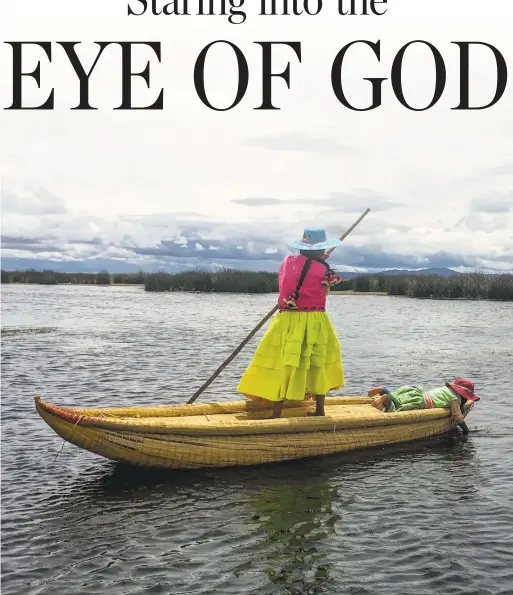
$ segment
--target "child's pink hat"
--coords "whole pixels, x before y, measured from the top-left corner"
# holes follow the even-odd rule
[[[476,401],[480,400],[480,397],[477,396],[474,391],[474,384],[470,381],[466,379],[462,378],[458,378],[452,383],[447,383],[447,385],[455,391],[461,396],[467,400]]]

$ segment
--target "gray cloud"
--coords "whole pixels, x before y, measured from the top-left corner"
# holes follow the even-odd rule
[[[347,213],[363,212],[366,208],[370,208],[374,212],[385,211],[404,206],[404,203],[391,200],[383,194],[367,189],[362,189],[356,192],[331,192],[327,198],[316,200],[314,204],[320,204],[331,207],[331,209]]]
[[[2,239],[8,249],[25,251],[33,254],[33,258],[3,256],[3,268],[53,268],[57,270],[99,270],[104,267],[113,272],[133,270],[155,270],[160,267],[170,271],[182,270],[196,266],[222,266],[255,270],[276,270],[280,262],[288,251],[283,243],[278,243],[271,237],[222,240],[214,238],[189,237],[162,240],[152,246],[135,243],[131,246],[109,243],[88,242],[80,240],[77,244],[86,244],[92,249],[86,255],[73,253],[70,241],[60,246],[55,238],[42,240],[38,238],[7,236]],[[341,265],[370,270],[396,268],[411,269],[437,267],[480,267],[480,260],[474,256],[448,251],[437,251],[432,253],[422,250],[415,254],[409,254],[392,250],[378,242],[357,246],[345,244],[334,252],[331,261],[335,265]],[[506,248],[502,253],[488,256],[482,259],[490,262],[507,263],[511,256]],[[57,256],[50,259],[44,255],[50,251]],[[114,258],[119,251],[123,254],[123,259]]]
[[[216,239],[194,238],[187,238],[186,243],[182,242],[163,240],[156,246],[133,247],[134,254],[145,256],[151,256],[163,258],[170,257],[181,259],[188,259],[192,258],[208,262],[212,260],[231,260],[242,261],[248,260],[273,261],[285,254],[284,248],[272,246],[270,242],[259,240],[221,241]]]
[[[72,244],[76,245],[93,246],[102,246],[106,245],[106,241],[99,237],[95,237],[89,240],[77,239],[71,239],[69,243]]]
[[[513,210],[513,191],[508,192],[492,192],[482,196],[474,198],[472,201],[472,211],[479,213],[507,213]]]
[[[22,236],[18,236],[2,235],[1,240],[2,247],[7,247],[7,245],[11,246],[34,245],[41,245],[41,239],[31,238]]]
[[[313,136],[306,133],[296,132],[292,132],[287,134],[279,136],[273,136],[255,137],[246,139],[244,143],[247,145],[270,150],[303,152],[324,153],[334,153],[345,152],[350,149],[340,144],[334,138],[321,136]]]
[[[13,213],[25,215],[39,215],[62,214],[67,213],[67,209],[64,201],[43,187],[40,187],[30,190],[22,194],[18,192],[13,192],[7,189],[2,188],[1,195],[1,206],[4,213]]]
[[[441,251],[430,253],[421,252],[417,254],[402,254],[384,250],[382,246],[378,245],[369,245],[361,247],[343,246],[337,249],[336,257],[334,252],[333,262],[337,262],[350,266],[374,269],[402,268],[407,269],[448,267],[447,268],[462,266],[470,267],[475,266],[475,258],[456,253]]]
[[[485,172],[493,176],[504,176],[513,175],[513,163],[507,163],[487,169]]]
[[[181,220],[182,217],[193,218],[201,221],[210,219],[207,215],[198,212],[190,211],[175,211],[171,212],[167,211],[168,212],[155,212],[151,214],[139,215],[127,215],[123,217],[123,221],[134,222],[138,222],[143,220],[146,222],[156,223],[160,224],[172,221]]]
[[[67,215],[65,228],[59,225],[63,219],[60,215],[41,218],[36,228],[39,232],[29,232],[33,222],[19,224],[18,217],[12,218],[10,228],[12,234],[2,236],[3,266],[20,268],[31,259],[39,262],[38,268],[53,268],[51,263],[74,270],[99,270],[101,262],[111,270],[155,270],[159,267],[172,271],[201,266],[224,266],[257,270],[276,270],[288,249],[284,240],[301,235],[303,226],[315,225],[324,226],[329,235],[336,237],[354,222],[356,212],[361,213],[367,205],[378,212],[368,218],[351,234],[351,239],[335,251],[332,258],[333,264],[367,270],[394,268],[458,267],[494,268],[507,268],[509,246],[505,240],[476,256],[476,246],[457,240],[462,233],[474,237],[475,231],[490,232],[497,228],[507,229],[507,218],[500,214],[474,213],[460,220],[454,241],[449,244],[441,226],[431,223],[423,225],[418,234],[413,226],[401,223],[391,223],[381,213],[400,204],[377,192],[363,189],[352,193],[334,192],[319,200],[313,222],[308,214],[303,214],[291,224],[279,218],[248,218],[242,221],[230,222],[194,218],[194,214],[182,220],[179,213],[159,213],[147,215],[119,217],[116,221],[95,217]],[[317,206],[315,201],[302,198],[297,202]],[[275,199],[278,204],[297,201]],[[258,197],[250,197],[259,201],[267,197]]]
[[[199,237],[212,231],[217,225],[213,222],[188,222],[186,223],[176,222],[176,226],[179,234],[183,236]]]
[[[197,252],[189,251],[185,256],[173,250],[166,251],[147,248],[136,248],[133,253],[154,257],[142,263],[131,263],[125,260],[98,257],[79,260],[57,260],[30,258],[3,258],[2,267],[6,269],[20,269],[29,268],[50,269],[62,271],[85,271],[96,272],[104,268],[112,272],[127,272],[140,270],[155,271],[161,268],[170,272],[183,270],[193,267],[222,267],[252,270],[261,270],[276,271],[283,255],[251,255],[247,253],[237,254],[230,250]],[[479,263],[478,259],[455,253],[441,251],[431,254],[410,255],[385,251],[381,246],[368,246],[363,248],[345,247],[332,259],[332,264],[359,268],[364,270],[389,269],[400,269],[472,267],[476,267]],[[508,254],[491,258],[489,262],[508,263]],[[183,262],[186,255],[187,261]]]
[[[3,235],[1,239],[1,244],[2,250],[21,250],[35,253],[52,252],[58,252],[62,250],[62,248],[55,244],[45,243],[46,240],[20,236],[9,236]]]
[[[473,232],[481,231],[487,233],[493,233],[498,231],[507,229],[508,225],[508,221],[504,214],[497,214],[493,216],[487,213],[483,214],[481,213],[477,213],[461,218],[456,225],[457,228],[469,230]]]
[[[352,237],[359,236],[365,238],[376,234],[381,235],[391,231],[406,233],[412,231],[412,226],[405,225],[397,223],[391,223],[378,219],[367,219],[364,225],[353,230],[351,234]],[[331,223],[327,223],[324,227],[328,236],[335,237],[339,237],[345,226],[340,225],[334,225]],[[334,219],[331,216],[331,221]]]
[[[231,202],[248,206],[266,206],[280,204],[288,202],[292,202],[281,199],[269,197],[246,197],[248,198],[233,199]]]
[[[355,192],[330,192],[327,197],[321,198],[304,198],[290,199],[286,200],[272,197],[249,197],[234,199],[231,202],[248,206],[267,206],[283,204],[292,205],[307,205],[329,207],[331,212],[335,211],[349,213],[358,213],[363,212],[366,208],[370,208],[374,212],[387,211],[391,209],[406,206],[401,202],[391,200],[383,194],[367,189],[362,189]]]

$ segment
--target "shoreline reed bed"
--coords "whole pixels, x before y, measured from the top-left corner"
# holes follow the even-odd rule
[[[144,289],[149,292],[179,292],[183,291],[209,293],[276,293],[278,289],[277,274],[273,272],[224,269],[213,272],[206,269],[199,268],[177,273],[121,273],[111,274],[106,271],[95,273],[62,273],[48,270],[6,271],[2,270],[2,283],[26,283],[51,285],[62,284],[121,285],[144,285]],[[431,299],[513,300],[513,274],[496,274],[472,273],[461,275],[442,276],[434,274],[417,275],[413,272],[407,275],[377,274],[368,274],[345,280],[333,288],[333,292],[378,293],[385,293],[389,295]]]
[[[482,273],[471,273],[462,275],[446,276],[434,275],[367,275],[344,281],[334,289],[343,290],[351,290],[363,293],[372,292],[384,292],[392,296],[401,296],[430,299],[466,299],[513,300],[513,274],[490,275]]]
[[[273,293],[278,291],[277,273],[263,271],[259,272],[242,270],[224,269],[214,272],[202,268],[174,274],[159,273],[149,276],[145,285],[146,291],[169,291],[173,292],[180,291],[234,293]]]
[[[2,284],[36,284],[49,285],[68,284],[91,285],[144,285],[149,274],[141,272],[133,273],[118,273],[112,274],[104,270],[97,273],[90,273],[78,272],[74,273],[58,272],[50,270],[41,270],[30,269],[18,271],[1,270],[1,280]]]
[[[513,300],[513,274],[491,275],[480,273],[473,273],[466,275],[443,276],[435,275],[412,275],[364,275],[343,281],[332,289],[335,291],[351,291],[357,293],[385,293],[389,295],[436,299],[480,299]],[[185,291],[208,292],[258,293],[278,292],[277,273],[257,272],[225,269],[214,273],[199,269],[182,273],[172,274],[160,273],[149,277],[145,286],[146,291]]]

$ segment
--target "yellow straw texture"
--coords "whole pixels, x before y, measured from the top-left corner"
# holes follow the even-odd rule
[[[94,409],[60,408],[44,403],[36,396],[36,408],[39,414],[58,435],[73,444],[110,459],[144,466],[172,468],[224,467],[238,465],[250,465],[289,460],[404,442],[425,438],[448,431],[454,424],[447,409],[434,409],[385,414],[370,406],[371,399],[367,397],[334,397],[326,399],[326,417],[307,417],[306,412],[314,410],[314,402],[308,401],[286,405],[281,419],[267,419],[270,415],[269,405],[247,401],[140,408]]]

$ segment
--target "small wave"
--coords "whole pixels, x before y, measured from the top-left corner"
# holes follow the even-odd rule
[[[10,327],[6,328],[1,328],[1,337],[19,337],[56,332],[59,329],[56,327]]]

